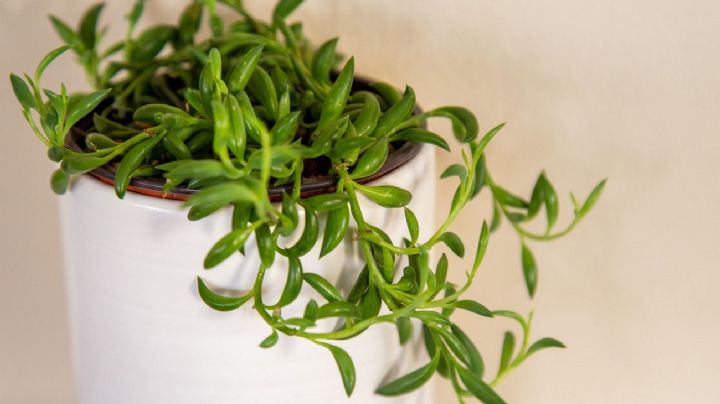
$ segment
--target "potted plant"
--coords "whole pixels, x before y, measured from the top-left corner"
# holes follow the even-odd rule
[[[526,290],[533,297],[537,286],[537,266],[527,242],[553,240],[571,231],[597,202],[605,182],[600,182],[583,202],[573,197],[574,219],[564,230],[554,230],[559,210],[557,192],[544,174],[539,176],[528,200],[505,189],[489,174],[484,151],[503,124],[480,136],[477,120],[466,108],[453,106],[420,111],[410,86],[401,93],[388,84],[355,77],[353,58],[346,61],[336,52],[337,38],[313,48],[303,34],[301,24],[286,21],[302,0],[280,0],[268,24],[247,13],[240,0],[189,1],[176,25],[160,24],[135,33],[145,3],[138,0],[129,14],[126,38],[105,48],[99,47],[105,30],[98,25],[103,4],[90,7],[75,30],[54,16],[50,21],[66,45],[50,52],[39,64],[33,77],[10,75],[11,83],[32,131],[47,146],[49,158],[61,165],[51,176],[51,186],[60,198],[77,391],[80,403],[183,402],[338,402],[341,391],[362,403],[386,396],[400,396],[414,403],[423,399],[421,388],[436,372],[451,381],[459,400],[472,395],[487,403],[504,402],[492,388],[511,370],[541,349],[564,346],[555,338],[530,338],[532,317],[505,310],[492,310],[464,296],[480,267],[491,234],[503,218],[517,231]],[[479,221],[474,259],[462,285],[448,282],[448,257],[434,254],[441,245],[462,258],[466,243],[449,229],[462,208],[483,189],[492,194],[494,213],[490,224]],[[513,332],[505,333],[499,369],[490,377],[476,347],[451,317],[458,308],[486,317],[505,317],[517,321],[522,333],[517,347]],[[425,128],[425,121],[436,116],[450,120],[455,138],[461,143],[463,163],[449,166],[440,177],[459,181],[447,218],[433,227],[434,147],[451,150],[445,139]],[[53,60],[68,51],[75,53],[95,91],[70,94],[63,85],[57,92],[41,88],[42,74]],[[525,224],[545,210],[546,232],[534,233]],[[203,39],[198,34],[204,14],[209,22],[211,37]],[[342,383],[327,384],[326,372],[336,366]],[[218,5],[235,12],[233,21],[219,17]],[[195,277],[195,268],[211,270]]]

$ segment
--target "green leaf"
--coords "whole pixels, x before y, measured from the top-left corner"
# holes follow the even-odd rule
[[[463,243],[460,237],[456,233],[448,231],[444,233],[439,237],[439,241],[443,242],[456,256],[463,258],[465,253],[465,248]]]
[[[388,208],[396,208],[403,207],[409,204],[412,198],[412,194],[409,192],[401,188],[389,185],[367,186],[356,184],[357,187],[360,192],[374,202],[381,206]]]
[[[448,262],[447,255],[443,253],[437,264],[435,274],[437,287],[439,291],[444,285],[447,279],[448,266]]]
[[[272,117],[277,118],[278,114],[278,100],[277,91],[269,74],[260,66],[256,66],[252,76],[248,84],[248,88],[250,92],[266,109]]]
[[[206,256],[204,262],[204,266],[207,270],[216,266],[243,247],[246,241],[253,231],[253,227],[249,226],[244,228],[235,230],[229,233],[217,242],[210,250]]]
[[[98,3],[87,10],[81,20],[78,31],[81,39],[86,49],[95,49],[97,41],[97,25],[100,13],[104,7],[104,3]]]
[[[132,51],[130,56],[130,60],[137,63],[148,62],[157,56],[174,36],[176,32],[175,28],[169,25],[157,25],[149,28],[140,33],[139,37],[133,43]]]
[[[493,313],[483,305],[475,301],[471,300],[461,300],[454,303],[453,306],[457,308],[469,311],[482,316],[489,317],[494,317]]]
[[[239,102],[245,124],[246,132],[252,140],[260,144],[264,142],[262,139],[266,137],[270,138],[270,135],[264,121],[257,116],[249,98],[245,92],[240,92],[237,98]],[[253,154],[260,156],[262,155],[262,149],[257,149]],[[255,167],[259,168],[263,166],[259,162],[263,160],[259,157]],[[283,149],[287,149],[288,145],[282,145]],[[273,139],[267,139],[271,141]]]
[[[354,125],[357,130],[357,135],[361,137],[369,136],[376,128],[382,114],[379,102],[376,96],[372,95],[364,96],[364,105],[358,116],[354,121]]]
[[[291,107],[291,94],[290,96],[291,86],[288,76],[278,66],[274,66],[271,75],[275,87],[280,95],[278,102],[278,117],[281,118],[290,113]]]
[[[85,153],[78,153],[66,151],[65,155],[61,164],[62,169],[69,174],[85,173],[106,164],[114,157],[114,152],[102,157],[92,156]]]
[[[477,119],[473,113],[463,107],[450,106],[452,107],[446,107],[438,108],[430,112],[430,115],[435,116],[442,116],[451,120],[453,132],[458,141],[465,143],[471,142],[477,137],[479,130]]]
[[[137,134],[139,132],[137,129],[125,126],[111,120],[96,113],[93,117],[93,123],[97,131],[108,136],[112,138],[123,138]]]
[[[502,219],[502,214],[500,210],[499,205],[498,203],[493,203],[493,213],[490,226],[489,227],[490,232],[492,232],[496,231],[499,227],[501,223]]]
[[[234,202],[246,202],[255,203],[258,201],[258,197],[254,191],[247,185],[240,183],[226,182],[206,187],[191,196],[184,204],[187,206],[210,205],[227,205]]]
[[[417,242],[419,235],[419,225],[418,220],[415,214],[409,209],[405,206],[404,210],[406,222],[409,232],[411,242],[413,243]]]
[[[340,208],[347,205],[349,198],[345,193],[339,193],[327,193],[313,196],[304,200],[303,204],[318,212],[325,212]]]
[[[584,203],[577,213],[577,216],[583,217],[593,208],[600,197],[604,189],[607,180],[603,180],[598,183],[594,189],[593,189]]]
[[[333,84],[323,105],[319,122],[318,121],[317,131],[321,131],[340,117],[346,105],[353,82],[354,76],[354,58],[351,58],[346,64],[336,80]]]
[[[54,16],[49,16],[50,20],[55,30],[60,38],[67,44],[75,48],[75,52],[79,52],[84,49],[84,45],[82,40],[80,36],[71,28],[65,23],[61,20]]]
[[[318,305],[316,301],[312,299],[307,303],[303,316],[303,318],[307,319],[314,322],[318,319]]]
[[[502,348],[499,368],[498,373],[503,372],[509,365],[512,360],[515,347],[515,338],[513,333],[507,330],[504,335],[503,343]]]
[[[144,141],[132,147],[123,158],[118,166],[115,175],[115,191],[118,198],[123,199],[130,183],[132,176],[136,169],[143,163],[144,159],[148,156],[161,140],[163,136],[157,134],[155,137]]]
[[[444,328],[442,328],[437,331],[441,337],[443,342],[447,346],[454,356],[458,358],[465,364],[469,366],[471,362],[470,356],[462,343],[457,339],[455,335],[448,331]]]
[[[99,150],[108,149],[115,147],[121,144],[121,143],[115,141],[111,138],[102,134],[98,133],[89,133],[85,138],[85,143],[88,148],[95,151]],[[56,150],[62,150],[62,148],[56,147],[55,151]]]
[[[204,151],[207,146],[211,145],[213,135],[211,131],[205,130],[201,130],[191,136],[187,142],[187,146],[190,151],[194,153],[200,151]],[[224,165],[218,161],[212,160],[223,173],[225,173],[226,169]],[[169,190],[180,183],[174,184],[167,183],[164,189]]]
[[[272,146],[270,149],[270,155],[271,169],[279,169],[283,166],[298,159],[301,155],[301,150],[299,145],[295,144],[286,144],[282,145]],[[262,168],[263,154],[263,149],[257,149],[251,153],[248,159],[248,165],[254,169],[260,170]]]
[[[444,351],[438,352],[436,340],[434,336],[433,332],[430,328],[423,324],[422,329],[423,339],[424,345],[429,357],[433,358],[437,355],[439,359],[438,362],[437,371],[441,376],[445,377],[449,377],[449,372],[447,362],[444,357]]]
[[[290,142],[295,139],[301,119],[301,111],[295,111],[286,115],[285,115],[276,122],[271,131],[272,139],[273,144],[281,144]]]
[[[402,98],[385,112],[380,119],[373,133],[373,137],[378,138],[388,136],[395,132],[402,122],[406,120],[412,113],[414,111],[416,98],[414,90],[408,86]]]
[[[223,35],[224,31],[224,21],[215,11],[214,7],[210,9],[209,16],[209,25],[211,29],[213,37],[219,37]]]
[[[434,290],[435,286],[435,279],[431,272],[429,264],[429,252],[425,249],[421,247],[420,253],[415,256],[410,260],[410,264],[415,270],[418,276],[416,277],[420,290],[424,289],[427,285],[428,289]],[[394,268],[394,260],[389,260],[391,261],[385,266],[389,268]],[[386,278],[391,281],[394,272],[390,271]]]
[[[378,291],[375,286],[370,285],[367,290],[367,291],[362,297],[360,302],[361,318],[366,319],[371,318],[377,316],[382,306],[382,302]]]
[[[566,348],[565,344],[560,341],[553,338],[543,338],[533,343],[528,350],[526,355],[529,356],[541,350],[549,348]]]
[[[464,181],[467,176],[467,169],[463,166],[459,164],[452,164],[445,169],[441,175],[440,178],[444,179],[453,176],[459,177],[461,181]]]
[[[495,137],[499,131],[503,129],[506,123],[501,123],[488,131],[480,140],[481,141],[476,142],[476,146],[473,149],[473,156],[480,155],[484,153],[485,148],[489,143]]]
[[[192,159],[192,154],[187,146],[178,136],[177,132],[167,133],[162,139],[163,147],[177,159],[179,160]]]
[[[136,0],[130,12],[126,17],[128,21],[128,31],[131,33],[142,15],[144,9],[144,5],[145,1],[143,0]]]
[[[368,177],[378,172],[382,167],[387,159],[389,151],[389,144],[387,139],[384,138],[377,141],[366,151],[361,155],[351,174],[351,178],[356,179]]]
[[[263,224],[257,228],[255,232],[256,242],[261,262],[264,267],[269,268],[274,261],[275,256],[276,246],[267,224]]]
[[[319,234],[319,226],[317,216],[314,210],[306,206],[305,211],[305,223],[302,235],[296,244],[290,249],[294,255],[303,256],[311,250],[317,241]]]
[[[544,177],[544,173],[541,173],[536,181],[534,185],[525,220],[529,220],[533,218],[538,213],[540,208],[544,203],[543,187]]]
[[[469,361],[469,370],[479,378],[483,378],[484,368],[484,362],[480,353],[475,345],[471,340],[457,325],[453,324],[451,330],[453,334],[464,347],[467,352]]]
[[[157,124],[162,123],[167,115],[171,115],[176,119],[180,121],[193,121],[193,118],[188,113],[181,109],[170,105],[157,103],[152,103],[150,104],[145,104],[137,108],[133,113],[133,120]]]
[[[230,71],[227,76],[225,81],[230,92],[235,93],[243,91],[253,74],[257,66],[264,49],[264,45],[257,45],[245,53]]]
[[[273,19],[275,20],[280,19],[278,20],[283,20],[289,16],[296,8],[302,4],[303,0],[280,0],[276,6],[273,12]]]
[[[48,149],[48,157],[51,161],[55,162],[59,162],[63,159],[65,152],[63,147],[57,146],[53,146]]]
[[[331,283],[321,276],[317,274],[313,273],[303,273],[303,279],[322,296],[330,302],[337,301],[342,301],[342,295]]]
[[[155,168],[168,171],[165,176],[168,180],[164,189],[168,191],[188,179],[196,180],[200,180],[219,177],[226,173],[226,170],[222,163],[216,160],[193,160],[177,161],[159,165]],[[192,139],[188,143],[188,147],[192,150]],[[207,132],[203,132],[208,134],[213,136]],[[196,193],[193,197],[197,197]]]
[[[350,397],[355,386],[356,376],[354,365],[351,357],[342,349],[333,345],[322,343],[321,344],[330,350],[335,360],[342,378],[343,384],[348,397]]]
[[[519,314],[515,312],[507,310],[496,310],[494,311],[493,312],[494,316],[508,318],[514,320],[518,322],[522,328],[526,328],[527,326],[526,320]]]
[[[211,48],[207,54],[208,62],[206,66],[211,70],[212,76],[216,79],[221,79],[222,67],[222,57],[220,51],[216,48]]]
[[[328,213],[324,233],[320,255],[322,257],[328,254],[336,248],[343,240],[347,232],[349,224],[350,211],[348,205],[345,203],[338,208],[332,210]]]
[[[315,322],[314,321],[303,318],[292,318],[285,320],[280,323],[282,325],[286,325],[298,327],[302,328],[306,328],[315,326]]]
[[[61,195],[65,193],[68,187],[69,179],[69,175],[65,171],[61,169],[56,169],[53,173],[51,177],[51,188],[56,194]]]
[[[402,96],[398,90],[394,87],[386,83],[382,82],[374,82],[369,84],[371,88],[372,88],[384,98],[389,105],[393,105],[399,102]]]
[[[428,143],[439,147],[447,151],[450,151],[450,146],[443,138],[436,134],[427,130],[418,128],[411,128],[402,131],[393,136],[392,139],[394,140],[406,141],[418,143]]]
[[[218,100],[211,100],[210,104],[211,108],[214,128],[213,145],[213,151],[218,158],[227,166],[229,171],[234,171],[235,167],[230,161],[228,144],[230,143],[230,123],[229,112],[223,103]]]
[[[58,57],[72,47],[68,45],[66,45],[57,48],[48,53],[41,61],[36,69],[35,74],[35,81],[39,86],[40,79],[44,71],[50,63],[51,63]]]
[[[46,134],[51,135],[57,134],[56,130],[58,123],[58,116],[53,107],[53,109],[45,111],[41,116],[41,124]],[[24,110],[23,113],[29,113],[29,111]]]
[[[106,89],[97,91],[83,97],[76,103],[70,107],[66,121],[65,126],[68,129],[74,126],[77,122],[95,109],[107,96],[110,93],[111,89]]]
[[[480,192],[485,185],[486,180],[487,176],[487,168],[485,162],[485,157],[481,156],[477,161],[474,168],[474,179],[471,192],[470,199],[475,198]]]
[[[459,210],[464,208],[468,200],[464,196],[464,187],[467,185],[464,183],[459,184],[454,193],[451,202],[450,210],[453,211]]]
[[[47,111],[44,117],[43,115],[43,120],[47,120],[52,115],[56,121],[54,122],[53,129],[57,123],[57,117],[61,117],[65,115],[65,111],[67,107],[67,100],[62,96],[50,90],[44,89],[43,91],[48,98],[49,103],[52,107],[53,111]],[[54,114],[51,112],[55,112]]]
[[[246,227],[249,221],[252,208],[251,204],[243,202],[237,202],[233,204],[233,210],[232,217],[231,221],[233,230],[237,230]]]
[[[225,207],[224,203],[223,205],[204,205],[194,206],[189,209],[187,217],[191,221],[197,221],[209,216],[212,214]]]
[[[294,301],[300,293],[302,287],[303,275],[302,265],[298,257],[291,254],[288,258],[288,267],[286,283],[278,303],[274,307],[278,308],[286,306]]]
[[[15,74],[11,74],[10,78],[13,90],[16,97],[24,109],[38,109],[36,101],[30,89],[25,81],[21,78]]]
[[[447,297],[452,295],[456,293],[457,291],[456,287],[454,284],[450,283],[446,283],[445,287],[444,296]],[[445,316],[449,318],[454,312],[455,308],[451,306],[443,308],[442,313]]]
[[[443,314],[433,311],[426,310],[424,311],[415,311],[414,316],[422,321],[427,324],[433,324],[439,326],[450,326],[451,324],[450,320]]]
[[[412,331],[413,327],[410,318],[406,317],[401,317],[396,320],[396,325],[398,332],[399,341],[401,345],[405,345],[410,339],[412,335]]]
[[[100,57],[101,61],[107,59],[126,49],[126,43],[124,40],[120,40],[114,42],[110,45],[101,53]],[[119,72],[120,65],[116,63],[111,66],[108,66],[103,76],[107,81]],[[101,36],[105,34],[107,30],[106,26],[101,32]]]
[[[343,138],[337,141],[334,148],[334,152],[343,158],[355,151],[365,148],[371,144],[375,143],[375,139],[368,137],[349,137]]]
[[[277,331],[273,329],[273,330],[272,334],[263,340],[259,345],[260,347],[264,348],[268,348],[273,347],[277,343],[279,338],[278,335]]]
[[[416,390],[426,383],[432,376],[435,372],[438,363],[436,359],[429,363],[407,374],[384,385],[376,390],[376,394],[387,396],[396,396],[408,393],[412,391]]]
[[[558,210],[559,210],[557,193],[552,185],[544,175],[541,184],[543,197],[546,210],[547,222],[547,229],[546,233],[549,234],[552,228],[557,221],[558,215]]]
[[[336,49],[338,38],[334,38],[324,43],[318,48],[313,57],[311,64],[311,69],[313,77],[321,83],[330,84],[330,72],[335,64]]]
[[[474,374],[461,367],[456,367],[458,374],[463,383],[474,396],[486,404],[505,404],[505,401],[487,384]]]
[[[252,294],[248,294],[238,297],[231,297],[219,295],[210,289],[200,277],[197,278],[198,284],[198,291],[200,296],[205,303],[207,305],[211,308],[218,311],[231,311],[237,309],[252,298]]]
[[[187,5],[180,17],[178,25],[179,33],[183,44],[188,45],[194,43],[194,38],[200,27],[202,19],[203,9],[203,4],[200,2],[194,2],[188,5]]]
[[[536,291],[537,285],[538,273],[536,263],[533,255],[530,249],[523,243],[521,247],[521,255],[522,267],[525,281],[528,292],[530,297],[534,297]]]
[[[332,144],[333,140],[340,138],[347,130],[350,124],[348,115],[344,115],[339,119],[332,122],[323,129],[315,132],[312,136],[316,139],[312,143],[310,151],[305,157],[310,158],[326,155],[332,150]]]
[[[318,318],[342,317],[349,318],[360,318],[361,316],[359,311],[357,307],[352,304],[345,301],[332,301],[320,307],[318,311]]]
[[[493,195],[497,201],[503,205],[508,206],[525,209],[529,206],[529,203],[522,198],[518,196],[511,193],[505,189],[498,185],[493,185],[492,189]]]
[[[490,232],[486,221],[483,221],[483,224],[476,251],[476,253],[473,265],[473,272],[477,270],[480,266],[486,253],[489,241],[489,234]]]
[[[295,201],[283,190],[282,201],[282,216],[286,217],[289,221],[289,225],[284,226],[281,229],[281,234],[285,236],[289,236],[297,227],[298,223],[298,216],[297,207]]]

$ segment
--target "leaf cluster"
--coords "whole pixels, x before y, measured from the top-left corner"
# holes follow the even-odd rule
[[[33,77],[11,75],[11,84],[33,133],[47,146],[49,158],[60,165],[50,178],[53,191],[64,194],[71,176],[109,165],[114,171],[116,196],[123,199],[134,177],[163,177],[168,192],[180,185],[195,191],[186,202],[189,221],[202,219],[229,205],[233,210],[231,231],[214,244],[202,263],[208,271],[235,254],[242,254],[252,239],[262,259],[253,289],[240,298],[220,295],[198,277],[198,292],[207,305],[218,311],[232,311],[249,303],[270,328],[270,335],[259,344],[265,349],[274,346],[282,335],[305,339],[327,349],[336,362],[347,394],[352,394],[356,378],[352,357],[333,342],[351,338],[380,323],[395,323],[401,345],[412,339],[414,327],[421,331],[430,361],[425,366],[379,387],[376,393],[393,397],[419,388],[436,373],[451,380],[461,402],[468,394],[488,403],[504,402],[492,388],[505,374],[541,348],[563,346],[559,341],[544,338],[528,346],[530,320],[508,311],[491,311],[478,302],[463,298],[480,268],[491,234],[504,216],[520,236],[522,265],[529,294],[534,295],[537,285],[537,267],[525,240],[550,240],[566,234],[585,216],[599,198],[604,181],[581,204],[573,197],[576,217],[566,229],[553,233],[559,211],[557,194],[545,174],[540,175],[529,201],[510,192],[490,179],[484,149],[504,125],[500,125],[481,135],[476,117],[464,107],[448,106],[417,114],[415,91],[408,86],[402,92],[381,81],[362,87],[356,81],[353,57],[345,62],[336,49],[338,40],[333,38],[315,49],[305,37],[302,24],[286,22],[302,0],[280,0],[269,23],[260,21],[247,12],[240,0],[189,1],[176,24],[157,24],[136,33],[145,2],[138,0],[128,15],[125,39],[102,48],[105,29],[98,24],[103,4],[92,6],[83,16],[76,30],[54,16],[50,21],[65,45],[50,52],[40,63]],[[362,180],[377,173],[397,147],[405,142],[425,143],[449,151],[451,147],[443,137],[426,129],[426,121],[435,118],[448,119],[462,150],[463,163],[449,166],[441,178],[457,177],[458,183],[448,215],[427,240],[419,237],[422,224],[409,207],[413,193],[397,186],[367,184]],[[485,366],[477,347],[451,318],[458,308],[487,318],[501,316],[517,319],[524,333],[522,346],[516,351],[513,333],[506,334],[499,371],[493,381],[484,382]],[[447,255],[431,263],[432,253],[442,246],[461,258],[466,254],[465,242],[449,229],[462,209],[486,187],[492,194],[495,213],[491,224],[482,226],[465,284],[450,283]],[[364,266],[351,290],[342,291],[322,276],[303,271],[303,257],[316,253],[322,259],[345,241],[357,243]],[[64,85],[56,92],[41,87],[42,73],[53,60],[71,50],[96,91],[70,95]],[[365,218],[359,195],[386,209],[403,208],[408,234],[399,244]],[[302,199],[300,189],[318,166],[336,183],[335,192]],[[265,272],[276,265],[288,269],[281,297],[275,302],[265,301],[262,294]],[[536,235],[522,226],[545,208],[548,231]],[[268,190],[282,185],[288,189],[279,203],[271,203]],[[287,306],[305,304],[302,317],[285,316]],[[304,303],[299,294],[309,287],[317,298]],[[212,35],[204,39],[197,33],[206,19]],[[79,134],[82,150],[70,148],[68,138]],[[234,11],[234,19],[220,18],[218,6]],[[338,325],[329,332],[319,325],[328,318]]]

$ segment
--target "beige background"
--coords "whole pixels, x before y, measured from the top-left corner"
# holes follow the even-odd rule
[[[720,375],[720,300],[716,288],[720,282],[718,190],[720,71],[720,3],[710,0],[687,2],[664,0],[607,1],[365,0],[309,0],[300,13],[312,38],[318,41],[340,34],[342,51],[356,56],[358,71],[398,84],[411,83],[426,108],[450,103],[470,106],[478,115],[485,129],[505,120],[510,123],[489,149],[490,166],[497,181],[528,193],[535,175],[544,167],[563,196],[573,189],[584,196],[601,177],[610,178],[603,200],[578,230],[562,241],[534,247],[542,273],[536,301],[528,302],[522,286],[516,238],[506,227],[492,239],[489,256],[473,295],[493,308],[536,309],[536,336],[552,335],[565,341],[571,349],[540,354],[506,379],[499,391],[512,403],[716,403],[720,398],[716,385]],[[47,185],[52,165],[23,121],[5,78],[0,81],[0,104],[5,125],[0,163],[1,205],[0,226],[0,404],[72,403],[67,331],[56,202]],[[58,44],[44,16],[51,12],[70,20],[91,1],[0,0],[0,47],[3,73],[29,71],[49,48]],[[465,316],[462,321],[482,347],[487,362],[494,368],[503,329],[511,324]],[[461,218],[457,231],[474,241],[482,217],[487,213],[487,200],[481,197]],[[72,88],[85,88],[81,75],[66,59],[49,72],[47,85],[63,80]],[[178,1],[155,1],[149,13],[155,20],[176,12]],[[117,23],[131,2],[114,0],[109,12]],[[438,403],[451,402],[451,388],[439,382]],[[443,207],[451,189],[446,183],[437,197]],[[265,13],[270,5],[250,0],[252,8]],[[440,168],[449,163],[449,156],[441,153]]]

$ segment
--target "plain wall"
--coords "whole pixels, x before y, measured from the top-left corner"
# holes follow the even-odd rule
[[[532,303],[527,299],[522,281],[517,239],[506,225],[491,240],[489,256],[470,295],[490,307],[536,312],[535,337],[554,336],[566,342],[568,349],[540,353],[507,378],[498,390],[512,403],[717,403],[717,381],[720,376],[720,300],[716,287],[720,283],[718,162],[720,157],[720,3],[708,0],[685,2],[666,0],[605,1],[367,0],[309,0],[298,14],[315,43],[339,34],[341,51],[356,58],[357,72],[400,85],[412,84],[425,109],[447,104],[465,105],[477,113],[484,130],[504,121],[509,123],[488,149],[489,166],[496,181],[528,196],[536,175],[544,168],[563,198],[561,221],[570,219],[569,191],[585,196],[597,180],[610,178],[599,206],[573,234],[557,242],[532,245],[541,270],[538,295]],[[0,81],[0,104],[5,127],[0,158],[1,197],[0,224],[0,404],[72,403],[67,330],[56,201],[47,184],[53,166],[22,118],[6,78]],[[59,43],[44,15],[52,12],[72,22],[91,1],[0,0],[0,60],[3,74],[32,71],[40,58]],[[461,323],[480,345],[491,372],[495,368],[503,332],[511,323],[461,315]],[[465,210],[454,229],[473,246],[482,220],[490,212],[485,194]],[[71,89],[86,89],[81,72],[66,58],[48,71],[46,85],[64,81]],[[178,1],[151,1],[149,20],[176,19]],[[113,1],[108,10],[117,36],[130,1]],[[440,182],[438,218],[444,214],[453,183]],[[453,402],[452,389],[443,381],[438,383],[438,403]],[[459,281],[469,261],[452,260],[454,275]],[[254,0],[250,7],[266,15],[271,2]],[[456,156],[441,152],[437,169],[442,170]],[[433,128],[449,136],[447,125],[437,123]]]

